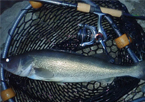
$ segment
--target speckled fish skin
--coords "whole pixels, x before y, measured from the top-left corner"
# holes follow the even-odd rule
[[[76,54],[72,54],[64,52],[57,51],[53,51],[49,50],[51,51],[34,51],[21,55],[16,56],[9,58],[10,62],[6,62],[3,58],[2,63],[4,68],[12,73],[20,76],[27,77],[32,79],[48,81],[63,82],[83,82],[96,81],[102,79],[113,77],[126,76],[130,76],[135,77],[141,79],[145,79],[145,61],[141,62],[138,64],[134,66],[120,66],[111,64],[97,58],[93,57],[89,57],[81,55]]]

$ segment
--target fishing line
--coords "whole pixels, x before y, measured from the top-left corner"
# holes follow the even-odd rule
[[[123,17],[124,16],[136,19],[145,20],[145,16],[134,16],[130,14],[127,13],[123,13]]]

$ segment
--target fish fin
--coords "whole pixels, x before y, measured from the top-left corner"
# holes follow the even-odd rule
[[[108,78],[97,80],[99,82],[104,83],[108,83],[108,84],[112,82],[114,79],[114,77],[110,78]]]
[[[50,71],[46,69],[40,68],[33,68],[33,69],[32,73],[27,77],[29,78],[37,80],[50,81],[52,81],[50,79],[54,77],[54,74]]]
[[[114,58],[110,56],[105,54],[106,53],[102,53],[98,54],[90,55],[91,57],[95,57],[102,60],[103,61],[110,63],[114,63]]]
[[[108,56],[104,53],[101,53],[97,54],[90,55],[91,57],[95,57],[105,61],[108,61]]]
[[[35,72],[35,75],[46,78],[53,78],[54,76],[54,74],[50,71],[46,69],[42,68],[34,68]]]
[[[22,68],[24,70],[18,75],[23,76],[28,76],[31,71],[33,64],[32,64],[25,66],[25,68],[23,68],[23,65]],[[19,70],[22,70],[20,69],[22,67],[20,67],[19,68]],[[20,64],[19,66],[22,66]]]
[[[65,84],[62,82],[57,82],[58,85],[64,86]]]
[[[34,74],[27,76],[28,78],[36,80],[43,80],[45,79]]]
[[[142,92],[145,93],[145,85],[143,85],[141,89]]]
[[[59,77],[54,77],[49,80],[55,82],[59,83],[63,83],[63,80]]]

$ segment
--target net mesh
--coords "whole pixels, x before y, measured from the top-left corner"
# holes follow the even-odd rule
[[[101,54],[105,52],[100,44],[95,44],[91,46],[83,47],[78,46],[81,42],[77,39],[77,35],[80,28],[78,27],[78,23],[90,25],[97,27],[98,16],[90,13],[84,13],[76,11],[76,9],[58,6],[54,5],[44,4],[44,6],[37,10],[32,9],[32,8],[27,11],[18,24],[12,36],[12,38],[8,52],[8,57],[20,54],[34,50],[52,49],[61,50],[65,50],[70,52],[74,52],[88,56],[91,55]],[[122,77],[116,78],[110,83],[103,82],[99,82],[95,81],[96,82],[80,83],[63,83],[66,85],[60,85],[56,83],[52,82],[39,81],[17,76],[10,73],[6,71],[5,76],[8,84],[13,87],[17,94],[16,93],[15,101],[20,102],[25,102],[29,100],[31,102],[43,102],[50,101],[48,102],[68,101],[89,102],[93,101],[104,102],[113,102],[118,100],[118,102],[127,102],[140,97],[145,96],[141,89],[142,86],[145,85],[144,81],[141,81],[138,79],[130,77]],[[133,42],[129,46],[135,53],[139,58],[145,59],[145,55],[143,52],[145,49],[145,36],[144,32],[138,23],[134,19],[130,19],[125,17],[118,18],[112,17],[114,21],[118,26],[121,33],[125,33],[132,37]],[[130,56],[125,49],[118,49],[113,39],[117,38],[117,35],[111,27],[107,20],[103,19],[102,21],[102,25],[106,32],[109,38],[105,43],[110,56],[114,57],[115,63],[113,64],[130,65],[134,63]],[[123,10],[123,12],[128,12],[125,6],[117,0],[91,0],[100,6],[105,7]],[[74,3],[78,2],[78,0],[58,0],[65,2]]]

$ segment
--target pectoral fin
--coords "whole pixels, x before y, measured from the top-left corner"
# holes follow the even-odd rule
[[[58,85],[64,86],[65,84],[62,82],[57,82]]]
[[[103,83],[106,83],[110,84],[114,79],[114,77],[110,77],[112,78],[108,78],[99,80],[96,81]]]
[[[54,77],[54,74],[50,71],[46,69],[40,68],[34,68],[32,74],[31,73],[28,77],[32,79],[39,80],[48,81],[52,81],[50,79]]]

